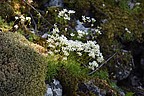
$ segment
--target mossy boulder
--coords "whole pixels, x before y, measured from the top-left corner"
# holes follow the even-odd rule
[[[45,86],[45,82],[44,84],[45,78],[45,73],[46,63],[45,57],[36,51],[35,52],[35,48],[32,47],[30,42],[29,42],[21,35],[17,33],[9,33],[11,32],[3,33],[1,31],[0,36],[0,87],[0,95],[3,96],[44,96],[45,90],[46,92]]]

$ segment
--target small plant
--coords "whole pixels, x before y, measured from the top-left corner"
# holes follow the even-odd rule
[[[125,96],[134,96],[134,93],[132,92],[127,92]]]
[[[84,68],[81,67],[80,62],[79,64],[76,60],[72,59],[72,58],[66,61],[59,61],[60,56],[58,55],[56,55],[52,56],[49,58],[48,59],[47,71],[46,80],[51,81],[53,79],[58,77],[56,76],[62,74],[58,72],[63,69],[64,70],[76,78],[82,77],[86,77],[87,73],[88,70]]]
[[[59,28],[58,24],[54,24],[54,27],[52,31],[50,32],[49,33],[47,42],[48,44],[48,48],[50,49],[48,53],[50,53],[52,55],[56,54],[60,54],[62,57],[61,61],[66,60],[68,60],[68,57],[72,56],[69,54],[73,54],[75,56],[75,60],[77,57],[77,61],[81,64],[84,65],[93,70],[98,67],[100,63],[102,63],[104,59],[103,58],[102,53],[100,51],[100,47],[96,41],[97,40],[87,40],[87,35],[88,37],[91,33],[91,29],[90,31],[78,30],[75,31],[67,30],[67,27],[64,27],[64,29],[60,28]],[[70,18],[70,14],[72,14],[76,12],[72,10],[63,9],[62,11],[59,11],[58,16],[57,18],[61,21],[56,23],[63,24],[62,22],[64,22],[64,24],[68,24],[69,20],[71,20]],[[83,16],[83,23],[87,22],[91,22],[94,23],[96,20],[93,18]],[[100,33],[100,31],[99,29],[95,29],[94,31]]]
[[[59,66],[59,62],[52,60],[50,60],[48,59],[47,71],[46,80],[50,81],[49,82],[57,76],[59,68],[61,68]]]
[[[4,19],[2,19],[1,15],[0,17],[0,27],[1,31],[5,32],[11,30],[12,28],[13,22],[9,23],[8,25],[7,21],[6,23]]]
[[[124,10],[129,11],[130,9],[128,5],[128,0],[121,0],[119,4],[120,8],[122,8]]]
[[[92,75],[92,76],[96,77],[95,76],[101,79],[105,80],[109,80],[109,75],[107,70],[100,70],[98,71]]]

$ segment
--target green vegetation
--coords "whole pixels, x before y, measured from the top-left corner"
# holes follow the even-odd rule
[[[134,96],[134,93],[132,92],[127,92],[125,96]]]
[[[45,92],[45,82],[44,84],[45,78],[45,74],[46,70],[45,70],[47,62],[46,61],[45,57],[44,57],[34,50],[34,48],[30,47],[30,45],[31,43],[18,33],[13,33],[7,32],[5,33],[0,33],[0,56],[0,70],[1,68],[0,75],[0,85],[1,83],[0,92],[1,96],[43,96]]]
[[[105,90],[113,95],[118,96],[120,89],[111,79],[116,79],[109,76],[110,72],[115,72],[119,69],[115,67],[117,63],[121,64],[120,69],[131,68],[130,64],[131,64],[132,55],[130,51],[133,47],[132,42],[136,41],[140,43],[144,42],[144,37],[143,39],[144,31],[143,23],[144,13],[144,3],[142,0],[138,0],[141,4],[135,6],[131,10],[127,4],[128,0],[119,0],[119,3],[114,0],[64,0],[65,10],[61,8],[57,7],[48,7],[41,11],[37,8],[41,7],[48,0],[43,0],[40,2],[36,0],[37,2],[27,4],[19,0],[11,0],[11,3],[0,3],[0,29],[3,31],[0,34],[0,62],[2,71],[0,71],[0,83],[2,87],[0,89],[0,94],[7,96],[14,96],[18,95],[23,96],[43,96],[45,91],[45,87],[44,80],[50,81],[55,78],[61,82],[64,91],[64,95],[69,96],[76,96],[80,93],[80,96],[93,96],[93,92],[89,92],[86,94],[83,92],[79,92],[78,87],[79,84],[89,82],[87,81],[93,80],[95,85],[99,87],[100,89]],[[79,33],[75,29],[76,25],[76,20],[80,20],[82,24],[90,28],[94,28],[97,30],[95,35],[93,31],[88,30],[88,35],[84,34],[83,37],[79,38]],[[31,45],[32,42],[39,45],[43,46],[46,50],[45,54],[50,54],[46,57],[43,57],[41,53],[37,53]],[[93,18],[96,22],[82,22],[82,15],[90,18],[89,20]],[[114,57],[107,62],[100,69],[99,67],[103,62],[110,58],[114,53],[118,53]],[[98,70],[89,77],[88,73],[98,68]],[[47,33],[49,34],[47,38],[42,38],[43,33]],[[10,19],[15,17],[20,18],[19,22]],[[132,92],[128,92],[125,96],[131,96],[134,94]],[[90,50],[85,51],[88,45],[85,44],[93,45],[88,49]],[[13,30],[15,22],[18,27],[17,29]],[[128,52],[122,51],[128,46]],[[100,53],[96,55],[89,54],[92,53]],[[34,29],[33,34],[29,29]],[[95,41],[96,43],[93,42],[87,43],[87,41]],[[30,17],[29,22],[25,18]],[[12,31],[17,33],[11,33],[7,31]],[[24,35],[27,39],[20,35],[20,34]],[[81,42],[74,43],[74,41],[79,41]],[[83,45],[81,46],[74,46],[72,45]],[[95,49],[91,49],[94,45]],[[99,56],[104,58],[96,58]],[[32,9],[29,5],[33,6]],[[93,23],[93,26],[89,25]],[[80,35],[84,33],[83,30],[81,34]],[[62,13],[59,15],[60,11]],[[60,41],[61,37],[63,39]],[[93,65],[95,66],[88,66]]]
[[[0,16],[2,16],[2,18],[9,20],[11,16],[15,15],[14,14],[14,10],[12,6],[10,4],[6,3],[0,3],[0,14],[1,12]]]

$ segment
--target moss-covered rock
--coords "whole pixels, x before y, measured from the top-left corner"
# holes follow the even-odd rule
[[[45,90],[45,82],[44,84],[45,78],[45,71],[46,61],[44,56],[34,50],[36,49],[32,47],[30,42],[27,41],[24,37],[17,33],[9,33],[11,32],[3,33],[1,31],[0,36],[0,87],[0,95],[3,96],[44,96]]]

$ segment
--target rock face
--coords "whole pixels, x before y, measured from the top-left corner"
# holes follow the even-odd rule
[[[63,0],[50,0],[49,5],[50,6],[63,7]]]
[[[62,86],[58,80],[54,79],[52,80],[54,81],[49,84],[47,84],[47,91],[45,95],[46,96],[62,96]]]
[[[30,43],[22,36],[17,33],[2,33],[1,31],[0,36],[0,95],[3,96],[44,96],[45,90],[45,82],[44,84],[45,76],[45,70],[46,64],[45,57],[44,57],[37,52],[32,48],[29,47]]]
[[[90,81],[87,83],[80,84],[79,88],[80,86],[79,90],[85,93],[89,92],[92,92],[94,95],[99,96],[106,96],[106,91],[104,90],[102,90],[93,84],[94,83]],[[86,92],[86,91],[87,91],[88,92]]]

